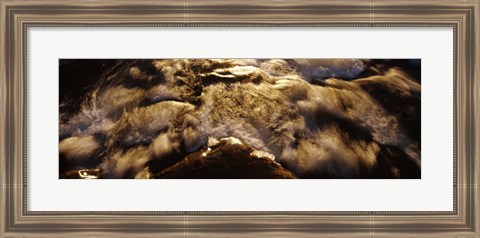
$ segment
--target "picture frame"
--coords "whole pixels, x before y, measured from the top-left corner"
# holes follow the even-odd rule
[[[1,94],[0,133],[0,237],[58,237],[108,236],[149,237],[201,236],[210,237],[289,237],[293,236],[310,237],[394,237],[480,237],[479,183],[480,175],[478,142],[480,138],[479,119],[479,75],[480,49],[479,42],[480,4],[479,0],[455,1],[451,0],[443,1],[426,0],[418,1],[287,1],[148,1],[40,1],[34,0],[27,1],[1,0],[0,5],[1,46],[0,50]],[[147,27],[151,26],[180,27],[314,27],[452,27],[454,31],[454,109],[456,116],[454,120],[454,208],[452,212],[403,212],[363,211],[313,212],[305,211],[283,212],[240,211],[236,212],[184,211],[179,212],[109,211],[96,212],[86,211],[75,212],[27,211],[27,188],[27,142],[26,113],[27,105],[26,82],[28,58],[26,36],[28,27],[100,27]]]

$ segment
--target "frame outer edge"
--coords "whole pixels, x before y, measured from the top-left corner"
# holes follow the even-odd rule
[[[480,210],[479,204],[480,196],[480,150],[479,146],[480,138],[480,82],[480,16],[480,0],[476,0],[474,8],[473,26],[474,32],[474,41],[473,45],[475,48],[472,65],[474,73],[473,77],[474,99],[473,98],[474,104],[473,108],[474,112],[475,129],[474,134],[475,134],[474,147],[475,151],[473,160],[477,163],[474,164],[474,175],[473,181],[475,185],[474,194],[475,192],[474,199],[477,201],[473,203],[473,207],[474,213],[474,224],[475,233],[479,235],[480,227],[480,212],[478,212]]]
[[[0,74],[0,237],[3,237],[3,234],[7,232],[8,226],[8,216],[6,211],[8,208],[8,201],[7,197],[9,188],[7,162],[9,146],[5,143],[8,139],[9,133],[8,123],[9,105],[9,85],[7,79],[8,78],[7,73],[7,52],[8,48],[7,45],[8,17],[6,5],[4,1],[0,0]]]
[[[11,80],[11,76],[20,76],[23,62],[15,52],[22,52],[21,45],[18,44],[19,40],[6,33],[14,33],[15,37],[22,36],[18,32],[18,24],[12,31],[12,25],[17,21],[11,22],[16,17],[11,17],[6,3],[11,1],[0,0],[0,30],[1,34],[0,41],[0,87],[0,127],[0,182],[1,187],[0,192],[0,236],[35,235],[29,232],[29,226],[24,227],[17,231],[9,231],[10,226],[16,221],[10,221],[9,218],[19,219],[22,213],[17,209],[22,207],[17,202],[16,207],[13,200],[17,200],[19,194],[21,198],[22,177],[21,179],[22,172],[15,165],[13,161],[13,156],[22,155],[21,151],[22,144],[13,142],[9,143],[9,139],[19,140],[23,135],[15,134],[14,128],[20,128],[12,124],[22,121],[23,117],[21,108],[16,109],[14,103],[17,102],[22,103],[23,98],[19,95],[15,95],[18,91],[20,95],[23,89],[20,85],[15,87],[15,82]],[[458,230],[458,236],[467,237],[479,237],[478,232],[480,228],[478,200],[479,198],[479,150],[477,147],[480,140],[480,130],[477,122],[480,120],[479,109],[479,69],[478,65],[480,61],[479,40],[479,15],[480,13],[478,0],[473,1],[463,1],[462,3],[470,6],[474,5],[472,15],[473,21],[470,26],[470,39],[463,39],[466,44],[470,43],[474,49],[469,49],[470,45],[463,45],[467,50],[471,50],[470,61],[471,65],[467,68],[464,61],[461,68],[458,66],[457,71],[463,71],[463,77],[470,75],[471,82],[467,84],[473,88],[464,90],[471,93],[469,99],[464,98],[470,106],[467,110],[470,114],[472,130],[470,137],[466,142],[473,147],[467,148],[467,152],[471,157],[468,164],[473,166],[473,168],[465,168],[473,173],[463,181],[468,183],[465,188],[473,194],[464,200],[466,204],[462,204],[473,209],[466,212],[465,221],[470,222],[469,226],[471,233],[467,233],[465,229]],[[94,231],[89,231],[86,228],[84,232],[75,235],[99,235]],[[273,231],[262,233],[268,236],[277,236],[283,234]],[[102,236],[116,234],[120,234],[113,231],[105,230]],[[190,234],[199,235],[207,235],[196,229]],[[458,3],[457,1],[438,1],[444,4],[449,4]],[[242,234],[246,236],[252,234],[246,233],[235,233],[235,237]],[[51,233],[39,233],[45,236],[53,235],[53,229]],[[58,1],[46,1],[46,6],[49,3],[58,3]],[[210,235],[214,234],[220,235],[209,229]],[[7,66],[12,64],[16,65],[15,69]],[[463,55],[463,59],[458,58],[458,60],[464,60],[467,55]],[[66,236],[69,233],[60,233],[60,235]],[[435,232],[432,237],[441,234]],[[32,4],[31,0],[24,4]],[[469,72],[464,71],[471,66]],[[373,232],[368,236],[376,236]],[[255,220],[247,217],[248,221]],[[188,216],[184,217],[188,223]],[[232,232],[238,231],[238,229],[233,229]],[[366,232],[361,235],[368,235],[368,232]],[[125,3],[122,1],[117,1],[117,3]],[[385,0],[380,2],[388,4]],[[30,226],[35,229],[40,227]],[[206,2],[212,3],[212,1],[201,1]],[[15,39],[13,42],[8,39]],[[459,192],[464,189],[459,188]],[[226,235],[229,230],[225,230]],[[188,233],[183,233],[183,235],[188,235]],[[449,237],[453,233],[448,233]],[[39,3],[34,0],[33,3]],[[214,218],[212,222],[217,221]],[[456,102],[460,101],[459,97]],[[209,220],[207,215],[206,221]],[[470,125],[466,125],[467,129]],[[11,190],[12,194],[8,193]],[[12,46],[16,47],[14,50]],[[20,137],[13,137],[16,135]],[[96,217],[98,219],[103,217]]]
[[[5,17],[4,19],[5,13],[4,2],[0,0],[0,211],[3,211],[5,207],[5,191],[6,187],[5,162],[6,155],[5,146],[3,142],[6,138],[6,112],[7,98],[6,94],[7,88],[6,82],[5,67],[5,63],[1,63],[6,61],[5,53],[4,49],[6,49],[5,42],[6,28]],[[6,215],[4,212],[0,212],[0,238],[5,232],[5,219]]]

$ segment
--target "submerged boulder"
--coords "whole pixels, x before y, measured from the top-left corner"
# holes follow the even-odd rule
[[[267,152],[260,152],[237,138],[229,137],[220,140],[211,147],[204,148],[187,156],[181,161],[169,168],[155,175],[154,178],[185,179],[289,179],[296,178],[292,173],[284,168],[278,163],[274,161],[274,157]]]

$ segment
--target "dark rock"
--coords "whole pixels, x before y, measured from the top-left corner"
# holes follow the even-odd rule
[[[60,175],[60,179],[101,179],[102,177],[101,169],[81,169],[77,170],[71,170],[67,172]]]
[[[157,174],[154,178],[165,179],[255,179],[291,179],[296,178],[291,172],[287,170],[270,158],[258,156],[255,149],[235,138],[231,137],[230,138],[222,139],[217,145],[203,149],[186,156],[183,160],[171,167]]]

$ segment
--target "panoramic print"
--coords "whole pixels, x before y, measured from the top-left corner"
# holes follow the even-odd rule
[[[421,59],[59,59],[59,179],[421,179]]]

